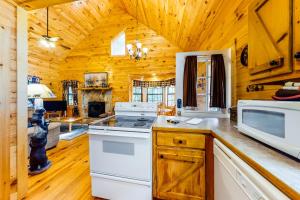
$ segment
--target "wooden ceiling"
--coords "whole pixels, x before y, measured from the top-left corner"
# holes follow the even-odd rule
[[[104,19],[112,14],[112,8],[115,6],[108,0],[88,0],[83,5],[79,5],[72,3],[68,3],[49,7],[49,36],[57,36],[61,39],[57,42],[57,46],[54,50],[49,50],[39,46],[39,40],[41,36],[46,34],[46,9],[42,9],[30,11],[29,18],[29,55],[36,57],[48,57],[47,60],[63,60],[66,56],[78,43],[89,35],[91,31],[95,29],[101,22]]]
[[[116,4],[127,11],[131,15],[137,18],[143,23],[154,30],[159,34],[163,36],[173,43],[185,50],[197,50],[205,40],[207,31],[213,24],[218,14],[222,11],[222,7],[226,5],[234,2],[234,0],[113,0]],[[138,9],[136,9],[136,5],[138,5]],[[136,15],[137,11],[139,15]]]
[[[52,52],[53,58],[64,59],[69,52],[83,39],[89,35],[91,31],[99,25],[103,19],[113,15],[113,10],[123,10],[165,38],[175,45],[186,51],[199,50],[204,46],[213,29],[223,25],[219,21],[225,17],[226,10],[230,5],[234,5],[237,10],[233,11],[236,18],[241,17],[238,8],[244,1],[226,0],[81,0],[82,5],[74,2],[51,6],[50,9],[50,36],[58,36],[62,39],[58,43],[58,47]],[[36,42],[46,31],[46,9],[39,9],[30,12],[29,21],[29,43],[32,47],[36,46]],[[56,3],[71,0],[52,0],[48,1],[42,0],[15,0],[25,6],[25,3],[41,1],[56,4]],[[32,51],[47,51],[44,49],[36,48]]]
[[[71,2],[76,0],[15,0],[16,3],[22,7],[23,7],[27,10],[33,10],[41,8],[43,8],[55,5]]]

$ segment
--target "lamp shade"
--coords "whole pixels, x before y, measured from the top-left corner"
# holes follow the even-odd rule
[[[45,85],[43,84],[29,84],[28,87],[28,98],[56,98],[56,97],[52,91]]]

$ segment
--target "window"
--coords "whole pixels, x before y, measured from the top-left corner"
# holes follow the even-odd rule
[[[133,87],[133,102],[142,102],[142,87]]]
[[[68,105],[74,105],[74,94],[72,90],[72,88],[73,87],[69,86],[68,91],[68,100],[67,98],[68,102]]]
[[[211,63],[209,59],[207,58],[201,58],[200,62],[198,59],[197,78],[197,106],[199,111],[204,112],[216,112],[221,111],[219,110],[221,109],[217,108],[210,107],[210,93],[211,73]]]
[[[125,42],[126,42],[125,39],[125,32],[122,32],[116,36],[111,42],[111,56],[125,56],[125,45],[126,47]]]
[[[158,103],[163,102],[163,88],[161,87],[149,87],[147,91],[147,101],[149,102],[153,102]]]
[[[167,87],[167,106],[175,106],[175,88],[174,86],[171,86]]]

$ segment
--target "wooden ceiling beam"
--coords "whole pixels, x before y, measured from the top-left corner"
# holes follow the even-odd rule
[[[34,10],[51,6],[60,4],[72,2],[78,0],[24,0],[15,0],[18,5],[29,11],[30,10]]]

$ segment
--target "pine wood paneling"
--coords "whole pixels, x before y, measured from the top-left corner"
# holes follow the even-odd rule
[[[74,0],[42,0],[15,0],[15,1],[19,6],[23,7],[27,10],[33,10],[41,8],[43,8],[59,4],[61,4],[76,1]]]
[[[9,33],[9,40],[1,43],[1,48],[4,48],[6,44],[9,44],[9,49],[4,53],[8,53],[8,62],[5,66],[5,71],[3,75],[4,77],[0,78],[2,83],[3,80],[5,83],[1,85],[2,89],[0,94],[7,93],[5,96],[6,100],[3,100],[5,108],[5,113],[2,109],[0,115],[4,117],[4,119],[0,119],[1,123],[4,123],[6,128],[2,128],[2,124],[0,132],[2,137],[1,142],[9,141],[9,152],[6,152],[6,157],[0,159],[6,167],[9,167],[9,172],[2,173],[4,171],[1,171],[1,177],[3,176],[6,179],[8,175],[10,179],[5,181],[8,186],[16,180],[16,68],[17,70],[16,61],[16,5],[11,3],[11,1],[7,0],[2,0],[0,3],[0,24],[1,28],[4,27]],[[12,196],[16,196],[16,192],[15,188],[11,187],[9,191],[5,190],[4,199],[8,199],[7,196],[7,192],[11,193]],[[2,146],[1,144],[1,148],[5,148],[8,146]],[[5,82],[9,81],[8,83]]]
[[[57,36],[61,39],[57,43],[57,47],[54,49],[48,49],[43,47],[38,43],[42,35],[46,34],[46,9],[42,9],[31,11],[29,14],[28,30],[29,56],[29,68],[28,73],[42,78],[42,83],[47,85],[51,88],[59,100],[62,98],[61,80],[66,78],[60,76],[61,64],[69,53],[78,43],[89,35],[91,31],[95,29],[98,25],[102,23],[103,18],[109,17],[112,9],[114,5],[108,0],[101,1],[95,0],[90,0],[81,6],[76,7],[76,4],[70,3],[52,6],[49,9],[49,35],[53,36]]]
[[[214,1],[196,0],[178,0],[174,1],[140,0],[114,0],[115,3],[128,12],[132,16],[136,17],[136,6],[138,1],[138,19],[143,23],[178,46],[185,50],[195,49],[195,47],[202,39],[202,33],[214,20],[218,12],[222,10],[222,6],[226,1],[212,0]]]
[[[4,200],[9,199],[10,191],[10,143],[9,139],[10,137],[9,116],[10,112],[9,107],[9,102],[10,90],[0,90],[0,125],[1,129],[0,140],[0,174],[1,172],[0,181],[0,195]],[[1,25],[0,30],[0,40],[1,44],[0,51],[0,83],[3,88],[9,88],[10,82],[8,74],[9,74],[9,61],[10,41],[9,39],[10,35],[10,29]]]
[[[129,101],[129,93],[130,83],[133,78],[138,79],[154,79],[152,80],[165,79],[175,77],[175,53],[182,51],[177,46],[173,45],[168,41],[149,28],[141,24],[136,28],[136,20],[125,12],[116,8],[111,11],[111,16],[104,19],[102,21],[96,29],[92,31],[88,37],[82,41],[70,52],[66,58],[66,63],[62,66],[63,79],[76,79],[83,83],[84,73],[89,72],[109,72],[109,82],[113,88],[113,102],[120,101]],[[129,59],[129,56],[110,56],[110,47],[111,41],[120,31],[125,31],[126,37],[126,43],[134,43],[137,37],[142,42],[143,46],[149,48],[149,53],[146,60],[142,60],[137,62]]]
[[[263,83],[267,82],[280,81],[290,79],[299,79],[300,75],[299,71],[284,75],[272,77],[257,81],[251,81],[252,77],[250,75],[249,68],[242,66],[240,62],[240,55],[242,50],[248,42],[248,7],[254,0],[234,1],[229,0],[229,1],[222,5],[222,9],[217,15],[213,23],[208,27],[202,31],[203,38],[200,43],[196,44],[198,45],[197,49],[213,50],[216,49],[223,49],[231,47],[235,45],[236,49],[236,60],[231,62],[235,63],[236,69],[234,69],[236,90],[235,89],[236,99],[271,99],[271,97],[276,91],[281,86],[271,85],[266,85],[264,91],[252,92],[247,92],[246,89],[249,84]],[[297,0],[294,0],[294,5],[297,5]],[[232,102],[233,106],[236,102]]]

